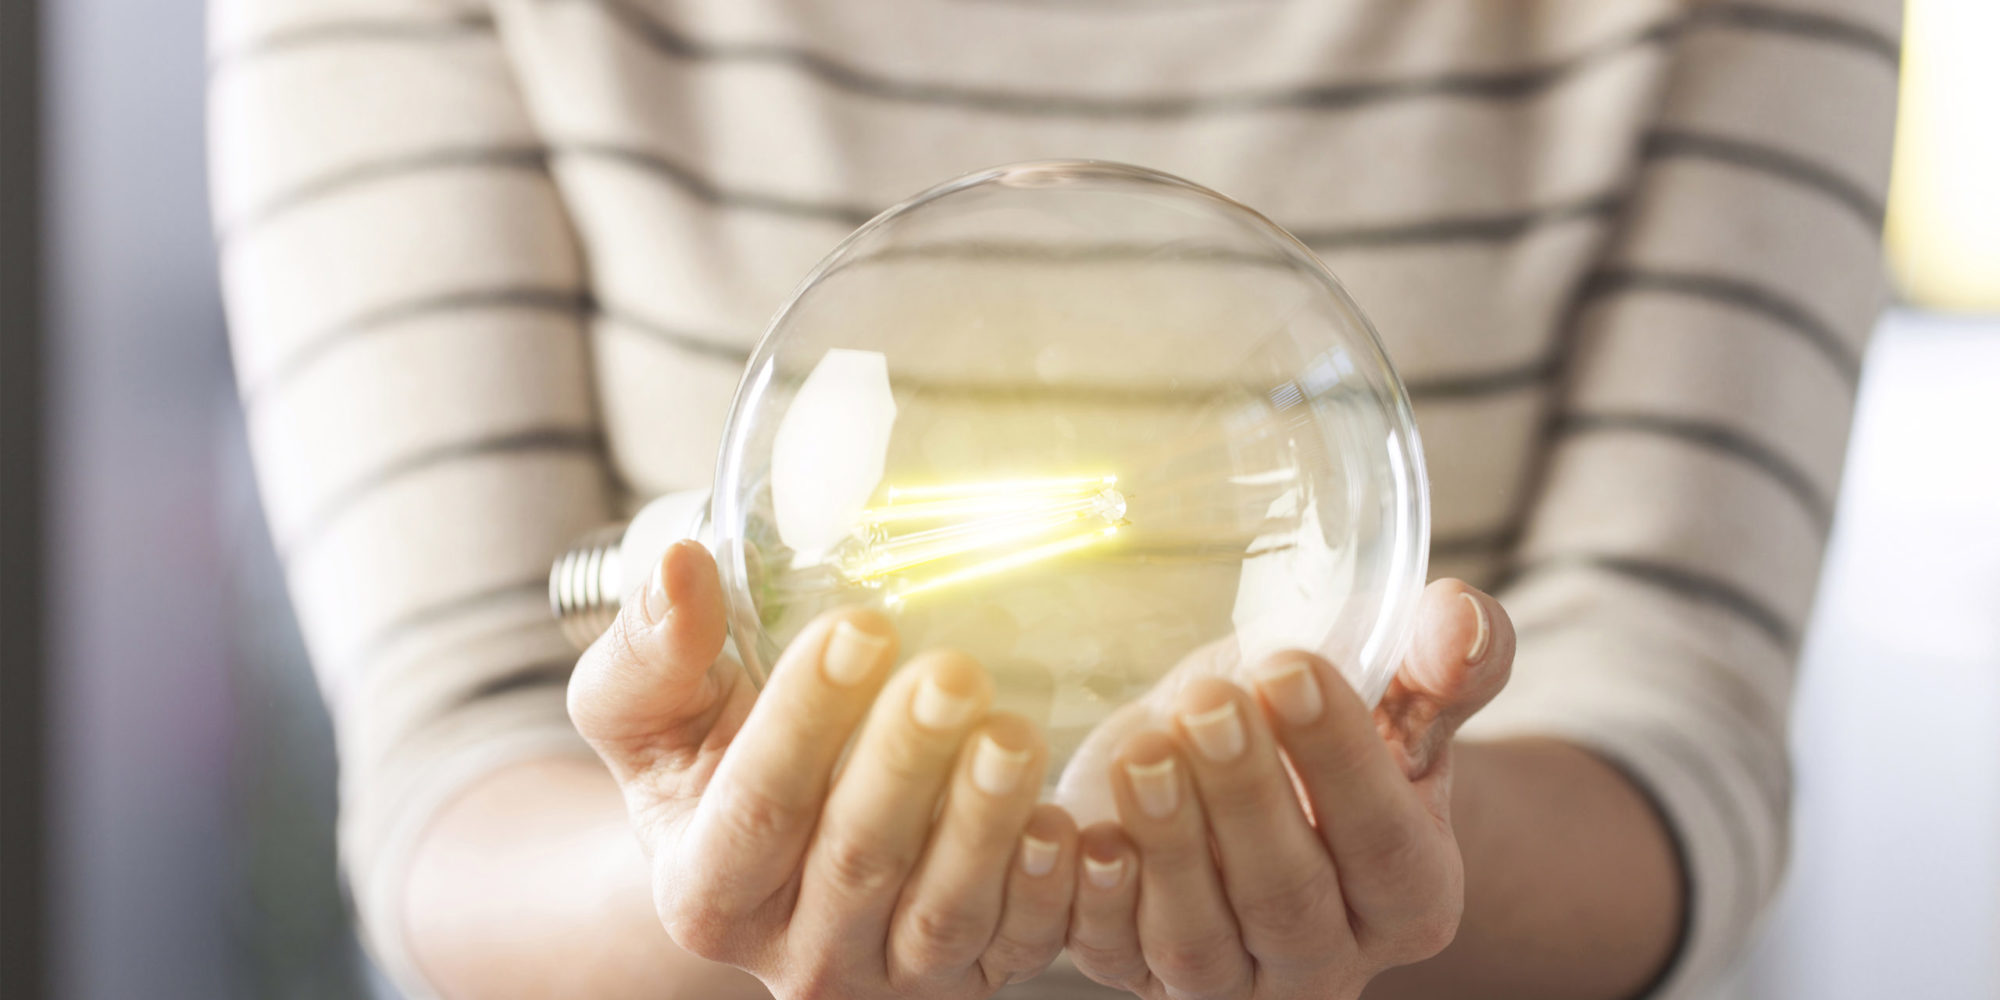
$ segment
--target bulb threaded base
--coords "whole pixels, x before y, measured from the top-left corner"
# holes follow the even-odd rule
[[[622,585],[621,545],[628,522],[618,522],[594,530],[580,537],[552,565],[549,581],[549,596],[552,611],[564,636],[579,650],[586,648],[614,622],[623,600]]]

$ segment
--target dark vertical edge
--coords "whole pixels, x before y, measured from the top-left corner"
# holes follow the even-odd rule
[[[48,993],[45,824],[44,637],[43,568],[44,415],[42,295],[40,0],[0,1],[0,992],[9,997],[38,998]]]

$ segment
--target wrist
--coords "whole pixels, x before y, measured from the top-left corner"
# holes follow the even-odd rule
[[[1588,749],[1559,739],[1523,738],[1492,741],[1459,741],[1453,745],[1452,821],[1465,869],[1465,910],[1456,939],[1437,958],[1384,973],[1366,991],[1369,1000],[1468,996],[1554,1000],[1609,1000],[1636,995],[1656,978],[1678,940],[1682,897],[1678,859],[1660,816],[1623,774]]]

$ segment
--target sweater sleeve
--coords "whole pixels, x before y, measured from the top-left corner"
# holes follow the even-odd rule
[[[1576,299],[1563,385],[1549,413],[1551,439],[1540,487],[1516,554],[1517,571],[1500,595],[1521,631],[1515,681],[1467,735],[1557,734],[1599,751],[1649,793],[1676,835],[1691,896],[1681,951],[1655,996],[1703,997],[1741,950],[1779,881],[1786,853],[1789,782],[1786,730],[1794,667],[1828,534],[1865,339],[1885,298],[1878,246],[1896,90],[1898,10],[1894,1],[1794,2],[1785,6],[1722,4],[1700,7],[1674,40],[1671,68],[1617,235]]]
[[[488,14],[447,0],[324,0],[282,4],[212,0],[211,152],[216,220],[234,354],[265,508],[340,747],[343,862],[370,946],[393,979],[422,992],[401,940],[400,905],[405,862],[434,809],[483,770],[528,755],[587,752],[565,718],[563,685],[575,657],[549,620],[545,578],[552,558],[570,538],[610,516],[611,495],[582,330],[584,277],[578,247]]]

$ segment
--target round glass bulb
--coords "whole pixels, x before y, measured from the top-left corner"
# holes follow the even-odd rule
[[[1296,647],[1324,654],[1372,704],[1399,662],[1425,575],[1429,515],[1421,449],[1407,397],[1369,323],[1321,261],[1269,219],[1206,188],[1151,170],[1100,162],[1043,162],[986,170],[940,185],[882,214],[838,245],[775,316],[743,379],[725,434],[709,517],[740,657],[760,682],[786,645],[814,615],[842,605],[872,605],[893,617],[907,652],[946,646],[972,655],[993,675],[998,709],[1021,713],[1044,728],[1051,745],[1051,782],[1086,736],[1117,709],[1196,674],[1235,676],[1271,653]]]

